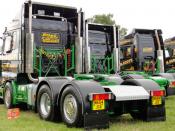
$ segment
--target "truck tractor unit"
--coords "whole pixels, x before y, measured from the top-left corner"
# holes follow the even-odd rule
[[[94,24],[89,24],[84,21],[84,13],[73,7],[63,6],[35,2],[29,1],[24,3],[20,13],[5,30],[2,37],[3,43],[1,48],[0,59],[1,80],[0,87],[0,99],[3,99],[4,103],[7,108],[17,107],[21,105],[33,110],[38,113],[41,119],[52,121],[60,119],[67,125],[77,127],[83,126],[85,128],[105,128],[109,127],[109,115],[111,111],[117,114],[121,114],[127,112],[131,113],[133,117],[149,121],[156,120],[166,120],[165,109],[165,102],[164,93],[158,84],[150,80],[123,80],[115,75],[118,63],[117,30],[116,26],[101,26]]]
[[[119,65],[119,55],[118,32],[118,28],[115,26],[104,25],[100,24],[90,23],[86,21],[86,31],[85,36],[86,40],[85,45],[85,64],[86,62],[85,71],[89,75],[91,75],[95,81],[99,82],[103,87],[108,88],[108,91],[112,92],[115,96],[115,101],[110,101],[109,104],[109,111],[108,109],[109,114],[114,115],[120,115],[126,113],[130,113],[133,118],[141,119],[150,121],[153,120],[160,120],[160,118],[158,118],[159,111],[158,110],[162,110],[161,108],[156,111],[156,107],[161,107],[162,104],[161,104],[156,100],[152,97],[150,102],[148,99],[147,104],[149,105],[151,104],[152,106],[145,108],[146,101],[139,101],[138,102],[139,98],[136,100],[128,96],[137,96],[141,95],[139,90],[142,89],[137,87],[141,87],[144,88],[148,93],[156,91],[164,93],[163,92],[165,91],[160,90],[160,86],[155,82],[151,80],[145,79],[137,79],[123,80],[120,75],[117,75],[119,70],[120,70]],[[118,98],[120,95],[124,97],[122,98]],[[163,99],[159,101],[164,101],[164,97],[161,97],[163,98]],[[154,103],[153,101],[157,101],[157,102]],[[147,115],[145,114],[147,111]]]
[[[151,79],[158,83],[163,91],[164,88],[166,91],[166,95],[170,95],[173,94],[174,87],[175,87],[174,83],[175,79],[172,74],[168,73],[164,73],[164,65],[165,65],[164,61],[164,57],[165,53],[164,52],[164,48],[162,36],[162,31],[160,30],[156,30],[138,29],[134,29],[132,33],[126,36],[125,37],[124,39],[120,40],[120,55],[121,65],[122,75],[124,79],[132,78],[136,78],[143,79],[141,78]]]

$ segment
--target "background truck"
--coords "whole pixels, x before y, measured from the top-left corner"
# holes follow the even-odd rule
[[[77,12],[77,8],[71,7],[54,5],[28,1],[23,4],[22,10],[20,15],[14,19],[9,27],[5,29],[3,36],[3,44],[0,58],[1,74],[0,97],[4,102],[7,108],[12,108],[21,104],[36,111],[43,120],[53,120],[62,118],[63,122],[69,126],[83,126],[86,128],[105,128],[109,126],[108,110],[112,110],[117,114],[126,113],[122,111],[127,111],[132,114],[135,118],[139,118],[147,121],[154,120],[165,120],[164,91],[159,90],[159,85],[150,80],[132,80],[121,82],[121,79],[114,75],[110,76],[106,74],[115,74],[117,63],[117,30],[116,26],[102,26],[85,24],[84,17],[84,13],[81,11]],[[108,55],[101,54],[102,58],[112,57],[102,65],[108,65],[108,69],[104,68],[105,72],[101,76],[102,67],[97,70],[91,70],[91,56],[97,56],[95,49],[101,48],[101,46],[106,47],[104,51],[108,50],[107,43],[110,42],[109,48],[111,49]],[[101,35],[97,35],[92,42],[96,47],[92,46],[90,41],[93,36],[89,37],[91,31],[95,33],[95,30],[100,31],[105,42],[99,42]]]
[[[159,98],[156,100],[153,98],[151,98],[151,101],[137,101],[130,97],[129,99],[129,94],[141,96],[139,89],[134,87],[140,86],[142,87],[149,93],[153,91],[158,90],[158,92],[165,92],[160,90],[160,86],[158,84],[151,80],[145,79],[135,79],[125,80],[125,82],[117,72],[120,71],[120,65],[119,67],[120,61],[119,54],[118,29],[114,26],[110,26],[91,23],[86,22],[86,52],[85,58],[86,62],[86,70],[89,74],[93,74],[94,79],[99,82],[105,87],[107,86],[111,93],[112,91],[116,98],[116,100],[112,102],[110,100],[109,113],[115,115],[120,115],[126,113],[130,113],[133,118],[135,118],[149,121],[154,120],[164,120],[164,118],[160,114],[164,112],[162,107],[161,107],[163,103],[162,104],[158,104]],[[123,96],[123,99],[119,99],[118,96]],[[153,103],[154,99],[157,102]],[[121,84],[120,87],[116,85]],[[122,100],[119,102],[115,102],[119,100]],[[128,91],[130,93],[127,95]]]
[[[126,36],[125,37],[124,39],[120,41],[120,45],[121,51],[120,49],[121,59],[121,70],[125,72],[123,76],[127,78],[131,77],[131,78],[143,76],[145,78],[151,79],[157,82],[161,87],[165,87],[167,95],[169,95],[174,94],[172,88],[174,88],[175,87],[174,82],[174,78],[172,74],[168,73],[164,73],[165,66],[164,59],[165,55],[164,50],[164,46],[162,36],[162,31],[160,30],[156,30],[138,29],[134,29],[132,33]]]

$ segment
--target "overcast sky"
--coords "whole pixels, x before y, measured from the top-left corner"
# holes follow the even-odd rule
[[[127,28],[129,33],[133,28],[161,29],[163,30],[163,35],[164,39],[174,36],[175,36],[175,9],[174,4],[175,6],[175,1],[173,0],[34,0],[37,1],[61,5],[76,6],[74,7],[82,8],[85,12],[86,18],[90,17],[96,14],[109,13],[115,14],[114,15],[114,19],[116,20],[117,24],[119,24],[123,27]],[[4,29],[4,27],[8,25],[8,24],[13,18],[18,11],[20,9],[21,5],[25,0],[1,0],[0,9],[0,36]]]

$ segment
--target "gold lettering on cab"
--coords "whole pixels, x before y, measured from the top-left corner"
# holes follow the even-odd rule
[[[175,63],[175,59],[170,59],[166,61],[167,66],[168,64],[172,64]]]
[[[133,59],[130,59],[126,60],[120,63],[121,67],[122,66],[129,64],[133,62]]]
[[[59,34],[55,33],[49,33],[45,32],[41,34],[41,41],[42,43],[51,44],[56,44],[60,43],[60,38]]]

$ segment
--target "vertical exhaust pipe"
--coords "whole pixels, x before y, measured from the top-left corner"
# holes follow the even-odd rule
[[[86,41],[85,50],[85,60],[86,66],[85,64],[86,68],[85,72],[86,70],[86,73],[89,73],[91,70],[91,62],[90,53],[89,40],[88,30],[89,32],[88,28],[89,30],[89,25],[87,21],[86,25],[85,30],[85,40],[86,38],[85,43]]]
[[[114,56],[114,68],[115,72],[119,72],[120,70],[120,64],[119,49],[120,49],[119,46],[119,33],[116,26],[114,24],[113,28],[113,32],[114,42],[114,50],[113,48]]]
[[[25,59],[25,72],[28,73],[33,73],[33,52],[34,36],[32,32],[32,1],[30,0],[28,1],[29,11],[28,26],[28,33],[26,35],[26,43],[25,54],[26,52]]]
[[[157,30],[155,30],[155,34],[158,47],[157,54],[157,58],[160,62],[159,72],[162,73],[164,72],[164,63],[163,50],[162,51],[159,37]]]
[[[25,68],[26,67],[25,69],[26,73],[33,73],[33,67],[32,63],[33,64],[32,60],[33,58],[32,56],[33,52],[32,54],[33,50],[33,45],[32,30],[32,1],[30,0],[28,2],[29,13],[28,11],[28,33],[26,35],[26,47],[25,51],[26,53],[25,58],[26,64]]]
[[[77,74],[83,73],[82,72],[82,68],[83,62],[82,61],[83,55],[82,57],[83,53],[83,47],[82,49],[83,43],[83,38],[81,36],[81,11],[79,11],[78,14],[78,21],[77,26],[78,32],[75,43],[75,59],[76,57],[75,61],[76,65],[75,69]]]
[[[34,73],[33,68],[33,56],[34,58],[33,54],[34,50],[33,51],[34,45],[34,34],[32,32],[32,1],[30,0],[28,1],[29,11],[28,26],[28,33],[26,35],[26,46],[25,53],[26,51],[25,59],[26,63],[25,67],[25,71],[28,75],[29,80],[35,83],[39,82],[38,81],[38,79],[33,78],[31,74],[32,73]]]

